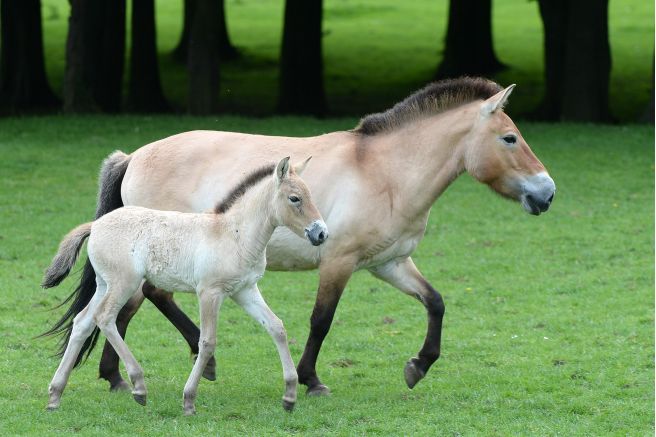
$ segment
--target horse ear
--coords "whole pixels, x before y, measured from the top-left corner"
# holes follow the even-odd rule
[[[290,158],[289,156],[284,158],[277,164],[275,174],[276,174],[276,178],[279,183],[281,182],[289,176],[290,167],[289,162]]]
[[[294,172],[298,175],[300,176],[303,172],[307,166],[309,162],[312,158],[312,156],[309,156],[305,161],[300,164],[295,165],[294,168]]]
[[[513,90],[516,85],[512,84],[503,90],[499,92],[493,96],[487,99],[482,105],[481,110],[481,114],[485,116],[489,115],[500,109],[503,109],[507,101]]]

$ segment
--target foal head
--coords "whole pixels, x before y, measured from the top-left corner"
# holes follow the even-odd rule
[[[285,157],[276,165],[274,176],[276,189],[273,201],[279,223],[287,227],[301,237],[306,237],[315,246],[321,245],[328,237],[328,231],[321,215],[312,201],[309,189],[299,175],[305,168],[310,159],[293,168],[289,164],[290,157]]]
[[[472,129],[467,136],[465,154],[465,168],[473,177],[489,186],[503,196],[519,201],[527,212],[537,215],[548,210],[555,193],[555,184],[542,164],[533,153],[512,120],[503,110],[505,104],[515,85],[511,85],[484,101],[480,104],[478,117]]]

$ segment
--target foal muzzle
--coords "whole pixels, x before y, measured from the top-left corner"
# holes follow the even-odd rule
[[[314,246],[318,246],[325,242],[328,237],[328,231],[325,223],[321,220],[314,220],[305,230],[305,235]]]
[[[553,180],[545,171],[526,178],[522,186],[523,192],[521,195],[520,200],[526,211],[533,215],[539,215],[549,209],[550,205],[553,200],[556,188]]]

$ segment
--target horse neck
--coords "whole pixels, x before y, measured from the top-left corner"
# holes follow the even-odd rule
[[[397,192],[397,198],[400,203],[394,207],[402,208],[405,215],[421,215],[427,212],[436,200],[465,169],[464,164],[466,137],[474,125],[478,112],[477,105],[470,104],[444,113],[412,121],[393,131],[380,137],[376,149],[381,151],[374,165],[379,166],[378,174],[385,176],[387,185],[391,182]],[[384,166],[384,171],[380,171],[380,166]]]
[[[276,211],[272,204],[274,186],[274,182],[271,177],[251,188],[223,215],[228,227],[240,241],[240,255],[248,262],[258,262],[262,257],[266,247],[277,225],[276,220]]]

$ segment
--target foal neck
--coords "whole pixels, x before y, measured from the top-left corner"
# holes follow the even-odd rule
[[[272,177],[267,177],[267,179],[250,188],[230,209],[223,214],[216,214],[217,218],[223,222],[227,231],[232,233],[233,237],[239,240],[243,251],[242,255],[248,259],[255,261],[262,257],[267,244],[277,226],[276,211],[273,203],[275,187],[275,182]]]

